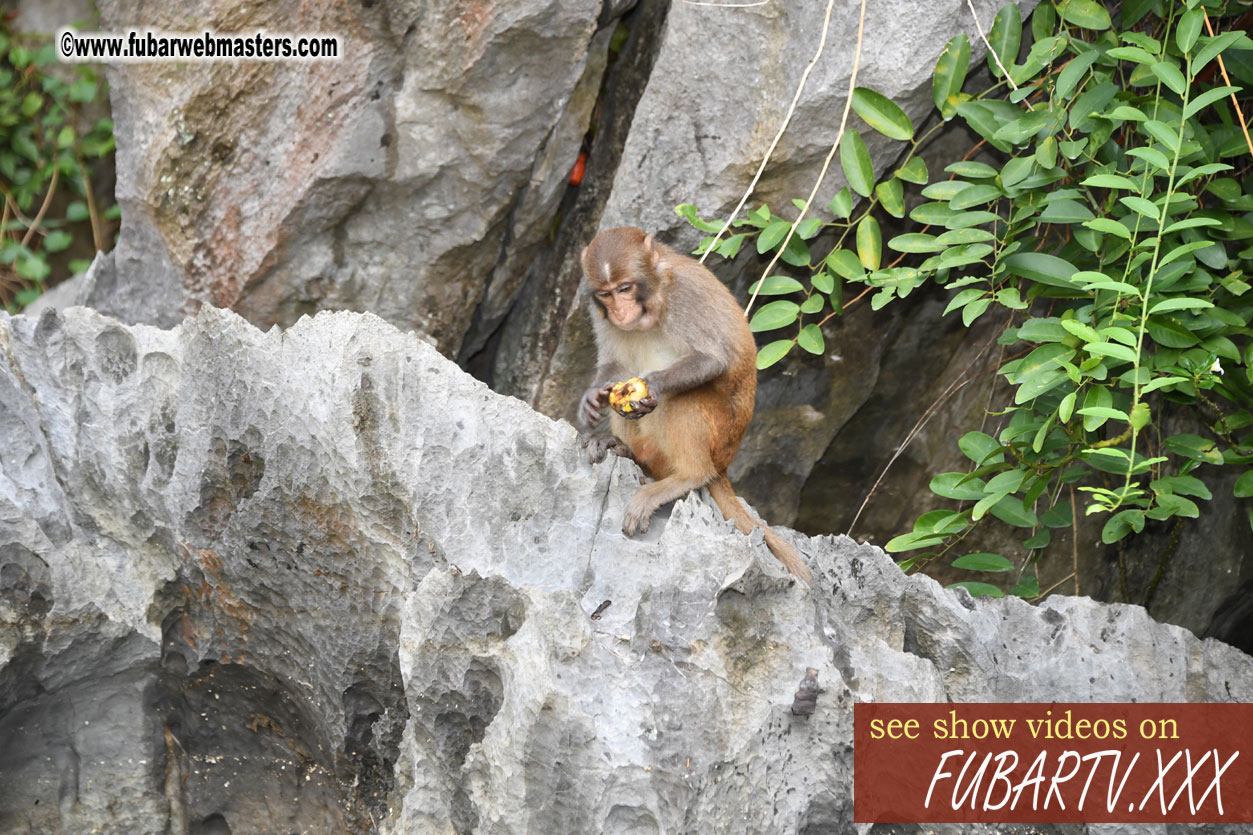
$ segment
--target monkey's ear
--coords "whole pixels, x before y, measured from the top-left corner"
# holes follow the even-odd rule
[[[653,234],[646,234],[644,241],[644,249],[650,265],[653,269],[658,266],[660,258],[660,252],[655,245]]]

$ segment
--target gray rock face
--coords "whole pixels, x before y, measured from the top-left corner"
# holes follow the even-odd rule
[[[596,35],[601,4],[595,0],[538,0],[522,3],[247,3],[213,0],[167,6],[102,0],[103,28],[181,31],[310,33],[339,36],[342,57],[326,61],[115,64],[108,67],[118,147],[118,200],[125,218],[116,251],[117,270],[97,282],[91,304],[129,320],[171,325],[202,303],[234,308],[262,328],[322,309],[368,309],[399,325],[416,328],[455,354],[480,297],[490,319],[510,300],[528,259],[550,225],[587,126],[605,59],[609,31]],[[511,257],[497,264],[507,240]]]
[[[1191,701],[1253,699],[1253,660],[1227,646],[1152,622],[1142,609],[1055,596],[1036,609],[1015,599],[976,603],[923,577],[904,578],[882,551],[841,538],[790,537],[813,567],[814,587],[798,586],[772,559],[760,538],[737,535],[703,494],[680,500],[643,540],[624,540],[617,527],[639,471],[624,461],[589,466],[571,429],[469,378],[427,345],[367,314],[327,314],[263,334],[234,314],[207,308],[175,329],[124,325],[84,308],[0,320],[0,651],[0,827],[5,832],[798,833],[852,829],[852,704],[856,701],[1096,700]],[[824,690],[811,717],[791,715],[793,692],[810,666]]]

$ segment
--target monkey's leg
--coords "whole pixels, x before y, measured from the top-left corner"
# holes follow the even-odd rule
[[[603,460],[608,452],[612,452],[620,457],[632,459],[634,458],[628,445],[614,435],[606,433],[591,435],[584,435],[581,440],[581,446],[588,450],[589,463],[598,463]]]
[[[651,523],[652,514],[662,505],[686,495],[690,491],[705,485],[709,481],[709,477],[694,477],[675,474],[644,486],[634,494],[625,512],[622,530],[629,537],[637,532],[646,533]]]

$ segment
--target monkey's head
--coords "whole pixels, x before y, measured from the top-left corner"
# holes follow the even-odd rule
[[[649,330],[657,325],[660,317],[660,277],[657,269],[661,255],[651,236],[636,228],[623,227],[602,232],[583,251],[581,262],[589,294],[597,310],[613,325],[624,330]]]

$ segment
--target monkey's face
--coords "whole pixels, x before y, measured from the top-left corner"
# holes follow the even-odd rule
[[[654,324],[645,304],[646,294],[641,293],[641,288],[638,282],[630,280],[624,280],[611,285],[593,286],[593,298],[611,323],[622,330],[648,329]]]

